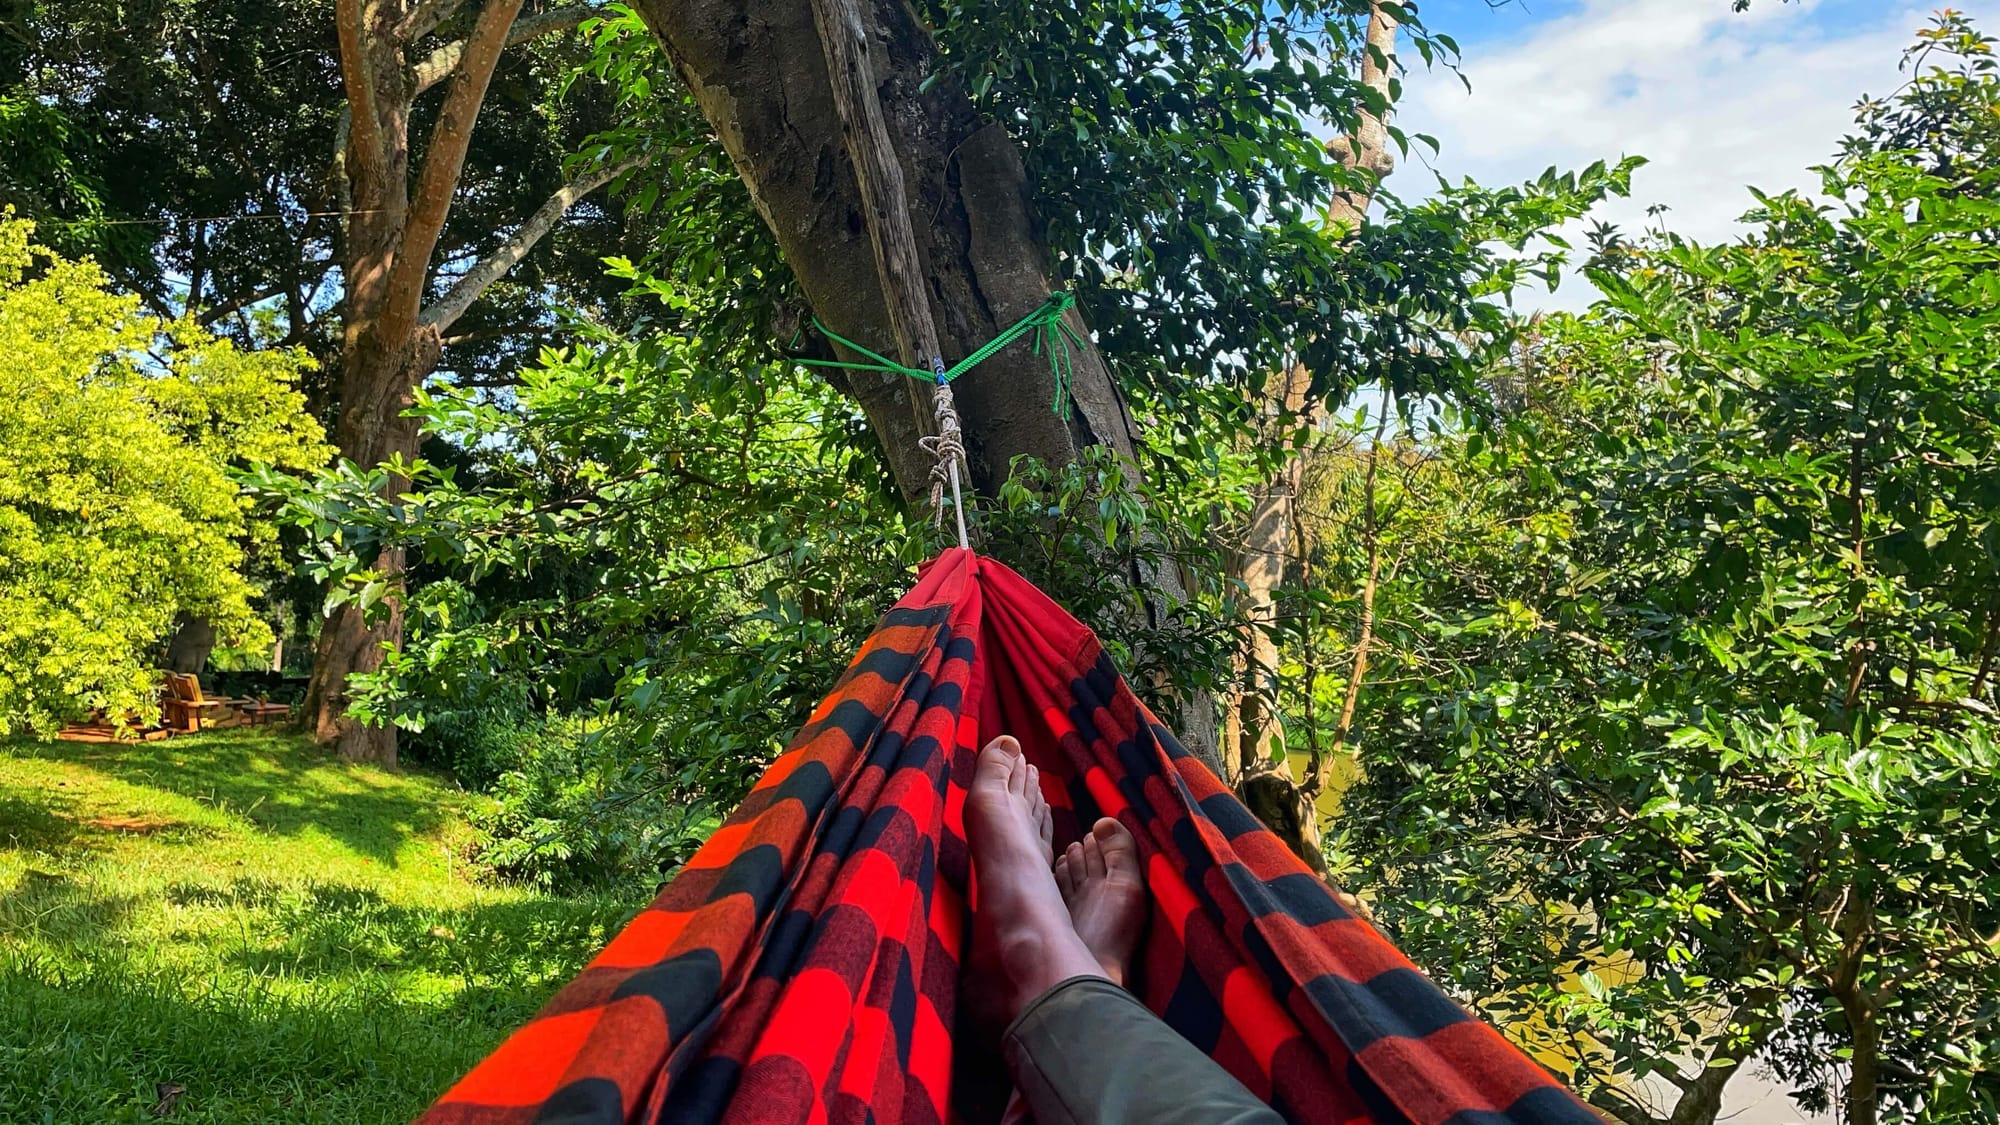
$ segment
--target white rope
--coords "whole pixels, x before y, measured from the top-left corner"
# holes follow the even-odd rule
[[[944,494],[947,483],[950,490],[959,546],[966,549],[969,544],[962,497],[959,466],[966,456],[962,432],[952,392],[948,383],[941,382],[935,385],[935,407],[938,435],[920,439],[919,445],[935,458],[930,474],[932,488],[931,501],[934,511],[934,527],[943,528]]]

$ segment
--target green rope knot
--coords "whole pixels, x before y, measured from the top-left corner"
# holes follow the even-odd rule
[[[1087,344],[1064,317],[1076,302],[1072,294],[1062,291],[1053,294],[1041,305],[948,369],[928,370],[904,365],[838,334],[814,317],[811,323],[824,337],[872,361],[863,363],[834,360],[796,359],[792,361],[807,366],[876,371],[902,375],[925,382],[948,384],[1024,336],[1033,334],[1033,354],[1047,356],[1055,386],[1052,410],[1065,420],[1070,417],[1068,389],[1072,379],[1076,352]],[[941,360],[933,360],[941,368]]]

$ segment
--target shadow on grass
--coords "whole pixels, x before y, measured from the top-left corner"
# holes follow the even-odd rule
[[[76,819],[64,813],[75,804],[51,794],[37,793],[26,798],[12,791],[0,791],[0,846],[27,851],[56,851],[70,846],[80,833]]]
[[[226,964],[251,973],[287,973],[315,976],[381,971],[417,971],[458,978],[469,986],[495,980],[544,980],[571,975],[644,904],[603,898],[575,900],[538,898],[488,904],[468,910],[395,905],[370,889],[330,884],[286,885],[258,879],[239,879],[226,887],[192,884],[170,884],[165,895],[173,905],[253,909],[260,914],[257,944],[238,946],[221,954]]]
[[[174,884],[165,895],[175,906],[247,909],[246,945],[219,952],[213,969],[190,973],[184,961],[162,960],[149,943],[101,939],[131,903],[110,894],[94,900],[77,885],[57,878],[35,888],[22,909],[58,908],[65,923],[56,933],[42,927],[21,944],[0,943],[0,1086],[0,1105],[28,1111],[23,1120],[150,1121],[158,1083],[185,1086],[175,1121],[406,1122],[532,1013],[590,958],[635,908],[602,900],[535,899],[438,910],[394,906],[367,889],[320,885],[289,886],[246,878],[226,887]],[[94,909],[103,916],[93,927],[83,921]]]
[[[110,933],[118,929],[140,903],[135,896],[94,892],[85,881],[67,872],[51,873],[31,867],[17,886],[0,897],[0,934],[11,940],[34,940],[67,950],[90,951],[99,947]]]
[[[439,794],[409,776],[345,767],[338,758],[296,735],[257,727],[137,743],[10,742],[4,748],[18,757],[80,763],[131,784],[166,790],[241,815],[267,833],[292,836],[314,827],[357,852],[392,866],[406,841],[433,832],[446,817]]]

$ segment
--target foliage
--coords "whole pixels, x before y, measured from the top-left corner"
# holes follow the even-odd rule
[[[0,221],[0,457],[0,730],[48,732],[94,708],[154,714],[150,652],[179,612],[205,615],[237,640],[255,639],[264,628],[249,606],[254,592],[242,575],[246,546],[263,533],[248,519],[225,470],[247,460],[301,469],[324,456],[319,434],[293,384],[308,361],[292,352],[243,352],[186,322],[168,323],[140,315],[136,299],[113,295],[95,264],[65,260],[31,244],[31,224]]]
[[[839,670],[916,560],[930,552],[926,535],[905,528],[885,498],[878,470],[851,447],[852,409],[817,382],[782,368],[719,373],[694,365],[684,340],[601,338],[572,352],[547,352],[506,405],[443,388],[419,397],[431,437],[466,451],[463,466],[421,462],[397,466],[409,483],[395,498],[380,495],[387,474],[340,464],[306,487],[269,472],[255,477],[311,543],[308,571],[330,584],[329,607],[352,598],[371,610],[392,596],[405,602],[410,640],[360,687],[354,714],[421,732],[436,714],[504,707],[513,685],[530,685],[525,712],[617,716],[617,738],[587,737],[589,764],[557,749],[519,763],[526,780],[510,782],[522,808],[541,808],[580,777],[610,796],[670,793],[684,808],[732,805]],[[408,589],[391,589],[371,565],[389,544],[405,548],[413,570]]]
[[[647,727],[615,717],[608,721],[551,716],[524,727],[521,760],[490,787],[496,806],[474,819],[481,835],[473,859],[499,877],[557,889],[610,885],[623,886],[640,898],[686,861],[722,820],[729,809],[693,790],[653,783],[659,752]]]
[[[1367,714],[1366,783],[1347,795],[1342,859],[1406,949],[1485,1010],[1565,1060],[1578,1086],[1628,1121],[1648,1118],[1621,1080],[1668,1073],[1694,1108],[1755,1055],[1813,1109],[1841,1100],[1846,1121],[1989,1119],[2000,1105],[1992,1006],[2000,991],[2000,768],[1995,659],[2000,619],[2000,281],[1995,164],[1984,124],[1995,82],[1983,40],[1947,15],[1916,54],[1942,42],[1961,56],[1957,69],[1922,73],[1898,98],[1864,106],[1861,131],[1823,176],[1824,204],[1795,195],[1760,197],[1753,234],[1733,246],[1701,247],[1670,236],[1637,246],[1595,277],[1608,299],[1586,319],[1551,318],[1512,373],[1516,411],[1494,428],[1441,443],[1452,487],[1478,500],[1445,544],[1415,557],[1391,598],[1408,646],[1383,657]],[[1950,128],[1905,129],[1950,90]]]
[[[463,464],[400,464],[406,491],[384,498],[387,473],[341,464],[306,484],[272,471],[247,476],[309,542],[308,573],[331,584],[330,605],[404,600],[410,637],[360,688],[353,712],[414,732],[415,751],[503,800],[482,859],[504,873],[551,883],[659,873],[677,864],[700,826],[733,805],[841,671],[876,620],[908,586],[911,568],[945,544],[941,530],[903,522],[851,406],[810,375],[790,366],[718,373],[700,362],[698,344],[665,335],[633,340],[606,334],[572,353],[547,352],[506,405],[439,388],[418,398],[431,439],[466,452]],[[1131,469],[1100,453],[1061,470],[1022,463],[996,504],[973,513],[983,546],[1010,557],[1118,643],[1145,649],[1177,686],[1219,676],[1226,662],[1215,581],[1197,602],[1165,621],[1144,621],[1131,586],[1103,581],[1105,567],[1143,575],[1171,565],[1197,575],[1220,572],[1204,532],[1241,499],[1250,470],[1223,445],[1163,421],[1152,429],[1160,458],[1200,486],[1157,495],[1134,483]],[[385,546],[402,546],[413,564],[407,589],[393,588],[371,565]]]
[[[152,1123],[161,1083],[182,1086],[171,1121],[406,1122],[533,1012],[617,930],[631,907],[606,897],[554,898],[529,889],[476,884],[459,856],[473,838],[466,816],[486,804],[427,775],[344,764],[297,737],[254,728],[118,746],[14,742],[0,745],[0,1058],[0,1101],[9,1120]]]
[[[1368,5],[1334,0],[1268,9],[1225,3],[1163,5],[1134,1],[984,5],[935,0],[923,6],[944,64],[923,83],[929,98],[965,98],[1023,144],[1055,281],[1075,292],[1108,360],[1162,409],[1192,411],[1208,404],[1199,393],[1221,382],[1241,395],[1279,365],[1301,358],[1313,370],[1315,395],[1333,396],[1373,380],[1410,392],[1456,389],[1466,378],[1464,340],[1504,330],[1500,298],[1527,272],[1557,273],[1567,249],[1554,242],[1529,247],[1543,230],[1626,188],[1636,160],[1496,191],[1451,184],[1420,205],[1387,202],[1385,217],[1350,240],[1331,236],[1320,219],[1335,192],[1374,187],[1372,173],[1344,168],[1321,143],[1327,125],[1351,129],[1361,107],[1386,108],[1357,77]],[[622,124],[592,138],[617,153],[672,151],[675,160],[635,175],[632,205],[662,222],[645,267],[679,285],[682,297],[662,323],[737,361],[769,362],[798,341],[804,301],[729,162],[635,12],[616,4],[590,26],[594,52],[582,72],[614,89]],[[1427,64],[1447,65],[1457,52],[1449,36],[1424,28],[1413,7],[1396,6],[1405,20],[1405,34]]]
[[[60,110],[31,97],[0,92],[0,206],[40,220],[41,234],[57,251],[73,257],[91,253],[116,257],[132,253],[136,231],[107,225],[101,187],[72,152],[76,145],[76,129]]]
[[[7,91],[67,124],[48,151],[72,183],[88,185],[115,237],[94,244],[108,273],[161,316],[194,315],[243,345],[307,345],[329,370],[337,370],[340,281],[335,265],[346,203],[333,160],[345,105],[331,0],[211,3],[200,0],[40,0],[26,4],[8,29],[8,43],[19,55]],[[569,84],[568,72],[583,56],[577,36],[552,34],[508,50],[483,103],[463,182],[438,249],[437,289],[491,250],[568,179],[568,161],[590,135],[611,126],[612,108],[597,83]],[[615,317],[620,286],[603,278],[601,258],[642,244],[647,227],[627,224],[597,196],[572,207],[561,226],[453,326],[442,369],[475,381],[500,382],[560,329],[557,308],[584,307]],[[479,6],[463,4],[412,50],[411,64],[467,35]],[[441,84],[418,99],[411,135],[428,136],[445,92]],[[23,203],[24,216],[69,222],[88,217],[76,207]],[[314,393],[324,418],[332,396]]]

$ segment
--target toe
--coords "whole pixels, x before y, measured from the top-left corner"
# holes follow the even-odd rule
[[[1137,873],[1140,867],[1136,840],[1119,820],[1109,817],[1099,819],[1092,827],[1091,838],[1096,841],[1103,856],[1107,870],[1115,872],[1122,871]]]
[[[1010,750],[1012,739],[1001,738],[989,743],[980,753],[976,761],[973,783],[975,787],[982,786],[1007,788],[1017,758],[1016,753]]]
[[[1100,880],[1105,876],[1106,870],[1103,849],[1095,833],[1086,837],[1082,842],[1084,858],[1084,869],[1086,878]]]
[[[1012,794],[1025,800],[1027,795],[1029,771],[1033,768],[1026,763],[1017,745],[1012,750],[1011,769],[1008,780],[1008,788]]]
[[[1053,870],[1058,887],[1066,901],[1075,895],[1068,858],[1066,854],[1055,859]]]

